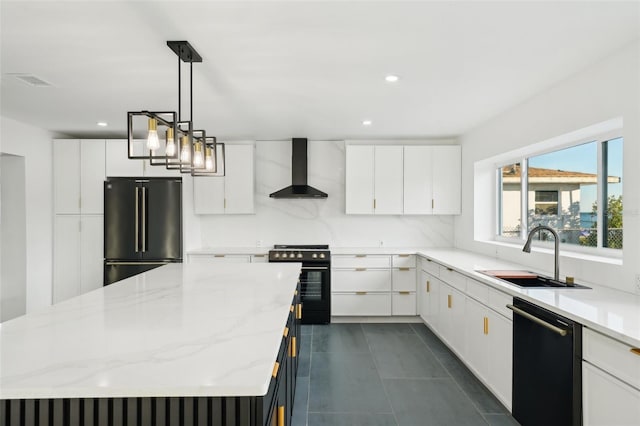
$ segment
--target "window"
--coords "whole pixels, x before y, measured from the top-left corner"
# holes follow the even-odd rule
[[[621,249],[623,238],[622,213],[623,200],[622,187],[622,170],[623,138],[597,140],[538,155],[534,155],[498,168],[499,218],[499,235],[503,237],[525,238],[529,230],[541,224],[554,228],[558,233],[561,243],[582,246]],[[546,239],[545,233],[539,233],[535,238]]]

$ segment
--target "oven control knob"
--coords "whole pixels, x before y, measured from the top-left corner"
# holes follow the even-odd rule
[[[303,255],[300,251],[297,255],[298,260],[299,259],[302,259],[303,257]]]
[[[312,256],[313,259],[315,259],[319,256],[318,255],[317,253],[313,253]]]
[[[282,258],[285,259],[287,258],[287,255],[284,251],[281,255]]]
[[[324,253],[320,253],[319,256],[322,260],[323,259],[325,258],[325,254]]]
[[[278,258],[280,257],[280,253],[279,252],[275,252],[274,257],[274,258]]]

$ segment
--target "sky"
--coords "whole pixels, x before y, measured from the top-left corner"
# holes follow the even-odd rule
[[[553,152],[546,154],[529,158],[529,167],[535,167],[597,174],[597,142],[590,142],[584,144],[558,151]],[[623,138],[618,138],[608,141],[608,172],[609,176],[616,176],[622,178],[623,152]],[[597,191],[597,185],[583,185],[581,188],[581,195],[580,212],[591,212],[593,203],[596,201]],[[609,195],[622,195],[622,182],[615,184],[609,184]]]

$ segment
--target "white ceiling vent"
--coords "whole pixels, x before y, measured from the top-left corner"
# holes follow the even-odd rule
[[[38,77],[32,74],[20,73],[14,74],[9,74],[24,83],[29,85],[33,87],[50,87],[53,85],[46,81],[45,81]]]

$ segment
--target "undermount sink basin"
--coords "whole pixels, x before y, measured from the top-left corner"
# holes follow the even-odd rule
[[[555,288],[578,289],[591,289],[583,285],[572,283],[568,284],[565,282],[555,280],[551,278],[539,275],[529,271],[509,270],[479,270],[478,272],[491,277],[496,278],[522,288]]]

